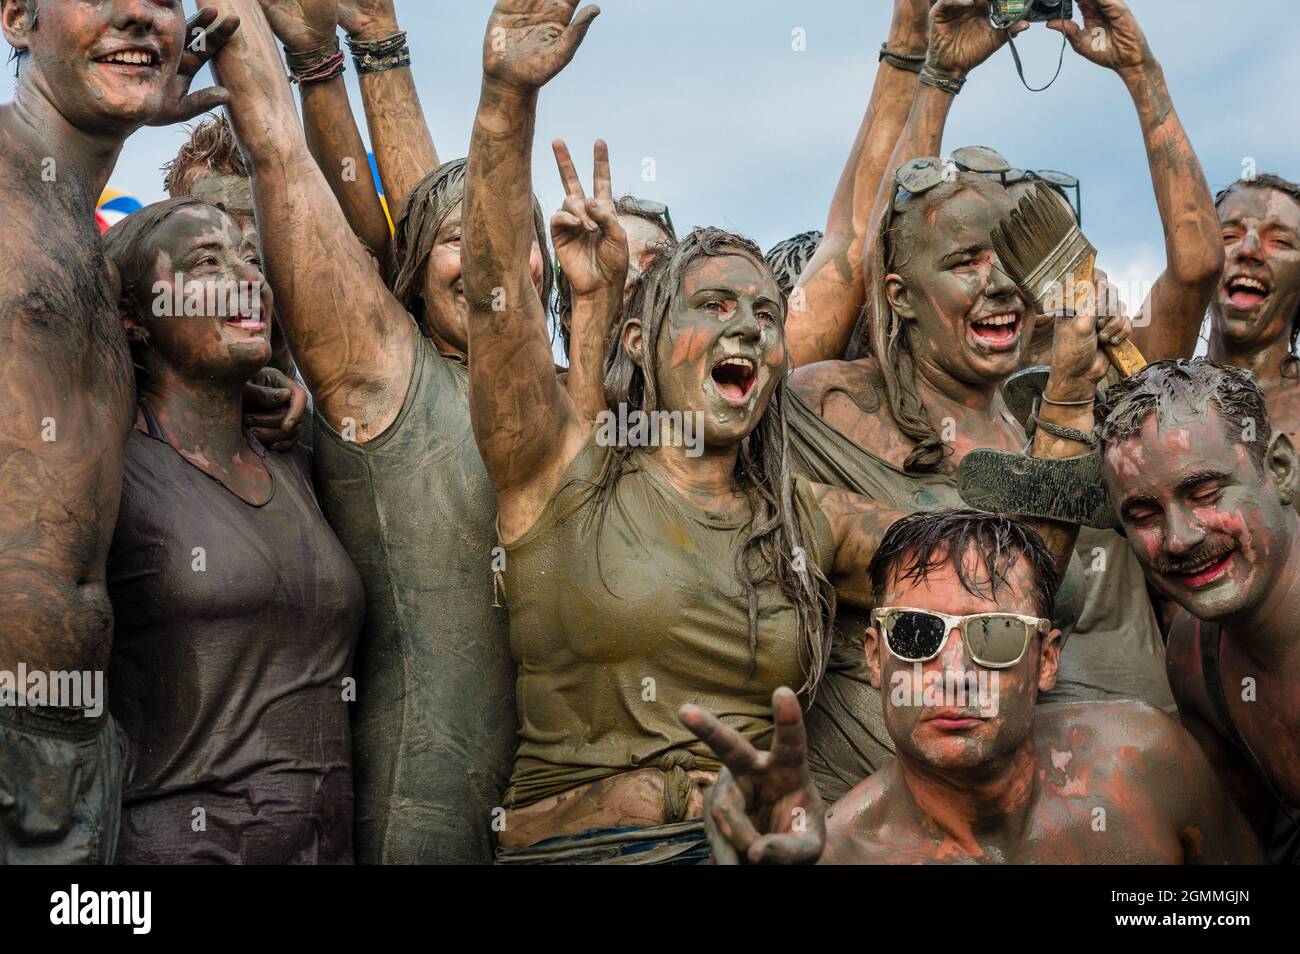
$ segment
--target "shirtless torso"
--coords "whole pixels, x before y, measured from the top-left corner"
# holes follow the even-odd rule
[[[1239,844],[1220,836],[1232,830],[1205,831],[1204,821],[1225,815],[1211,803],[1219,788],[1202,780],[1204,763],[1190,741],[1167,716],[1139,703],[1118,702],[1042,706],[1035,714],[1032,752],[1036,763],[1032,793],[1023,816],[1004,818],[987,830],[971,829],[967,838],[957,838],[921,809],[913,795],[905,772],[896,762],[862,782],[827,813],[827,846],[821,863],[1173,864],[1260,860],[1248,837]]]

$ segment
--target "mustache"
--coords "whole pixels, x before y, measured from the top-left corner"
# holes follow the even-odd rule
[[[1222,539],[1218,540],[1208,540],[1195,550],[1188,554],[1177,558],[1172,558],[1161,555],[1152,561],[1152,568],[1161,575],[1176,574],[1185,574],[1194,569],[1217,562],[1235,550],[1235,546]]]

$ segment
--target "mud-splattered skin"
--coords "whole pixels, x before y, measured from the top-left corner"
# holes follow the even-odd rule
[[[829,810],[823,863],[1198,863],[1260,860],[1243,820],[1232,811],[1193,740],[1164,714],[1140,703],[1088,703],[1035,707],[1037,694],[1055,685],[1060,633],[1035,637],[1022,661],[998,672],[996,716],[981,718],[978,707],[897,706],[888,688],[900,671],[911,684],[911,665],[894,658],[871,630],[866,645],[874,682],[884,678],[885,722],[897,748],[897,759],[856,787]],[[1038,615],[1027,570],[1023,563],[994,597],[972,594],[960,585],[951,566],[933,572],[925,582],[895,581],[886,603],[962,614],[999,611]],[[923,665],[924,672],[981,671],[966,655],[958,632],[953,629],[939,658]]]
[[[1222,278],[1210,305],[1210,357],[1219,362],[1251,370],[1266,397],[1274,427],[1286,431],[1294,443],[1300,436],[1300,378],[1288,358],[1293,325],[1300,313],[1300,201],[1274,188],[1238,188],[1221,201],[1218,212],[1226,257]]]
[[[140,396],[154,413],[164,438],[191,462],[252,504],[264,503],[271,493],[271,476],[242,434],[240,419],[244,383],[271,360],[272,295],[260,269],[258,253],[246,234],[232,218],[210,206],[191,206],[177,210],[161,222],[150,237],[154,263],[148,284],[138,290],[134,311],[124,316],[124,326],[132,342],[148,341],[140,351]],[[174,302],[178,276],[183,296],[197,288],[247,287],[247,298],[219,302],[220,311],[202,315],[156,316],[152,307],[157,294]],[[142,413],[135,426],[147,432],[148,428]]]
[[[104,586],[105,559],[118,507],[124,444],[133,418],[133,383],[129,355],[118,316],[116,280],[108,270],[93,222],[93,208],[126,136],[158,113],[176,76],[185,22],[180,2],[74,2],[41,4],[37,30],[30,29],[31,3],[8,2],[2,12],[6,40],[28,50],[14,102],[0,108],[0,173],[7,184],[0,196],[6,266],[0,278],[0,397],[6,409],[0,421],[0,595],[6,610],[0,669],[100,669],[105,664],[111,641],[111,611]],[[103,56],[125,49],[144,51],[153,58],[149,66],[103,63]]]
[[[1257,466],[1216,411],[1184,408],[1177,425],[1159,429],[1153,416],[1133,438],[1107,446],[1103,472],[1128,536],[1151,584],[1183,608],[1170,633],[1167,661],[1171,685],[1185,724],[1201,742],[1253,821],[1268,801],[1257,777],[1253,777],[1227,742],[1228,734],[1211,707],[1201,667],[1197,619],[1216,621],[1223,627],[1220,655],[1223,689],[1233,720],[1280,790],[1295,802],[1300,796],[1300,695],[1294,675],[1300,665],[1300,640],[1296,639],[1294,621],[1300,613],[1300,521],[1293,509],[1296,474],[1295,454],[1285,435],[1276,435],[1263,469]],[[1246,685],[1253,687],[1254,701],[1244,699]]]
[[[932,421],[942,432],[951,420],[952,466],[972,449],[986,446],[1016,452],[1024,445],[1024,432],[1008,413],[998,388],[1020,365],[1029,340],[1026,307],[1016,288],[999,267],[990,240],[991,230],[1012,207],[1003,187],[990,182],[964,189],[943,205],[928,222],[916,215],[903,217],[896,235],[898,271],[883,278],[895,312],[905,319],[917,364],[917,389]],[[878,401],[883,411],[889,405],[875,385],[874,359],[851,362],[823,362],[797,369],[790,383],[816,412],[857,443],[901,468],[914,446],[887,413],[867,413]],[[1012,316],[1011,332],[989,338],[975,334],[971,324],[995,316]]]

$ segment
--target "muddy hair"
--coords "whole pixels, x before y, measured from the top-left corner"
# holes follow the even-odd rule
[[[223,113],[203,119],[191,129],[189,138],[174,158],[163,165],[162,170],[165,175],[164,188],[172,198],[190,196],[196,179],[211,174],[249,178],[250,174],[232,129]]]
[[[1246,188],[1263,189],[1273,189],[1289,196],[1300,206],[1300,185],[1272,173],[1263,173],[1250,178],[1239,179],[1215,195],[1215,210],[1235,191]],[[1300,307],[1292,318],[1289,341],[1289,353],[1284,362],[1283,372],[1289,377],[1300,377],[1300,355],[1297,351],[1297,345],[1300,338]]]
[[[1103,401],[1097,407],[1102,447],[1138,434],[1148,418],[1155,414],[1159,427],[1176,425],[1212,406],[1217,410],[1225,434],[1232,442],[1243,444],[1258,468],[1263,469],[1272,435],[1266,399],[1249,372],[1202,358],[1157,360],[1135,374],[1107,387]],[[1253,439],[1243,440],[1247,421],[1253,422]]]
[[[385,279],[394,296],[416,319],[423,333],[428,335],[430,330],[422,297],[429,258],[435,246],[438,232],[449,215],[463,203],[467,158],[447,161],[420,180],[402,205],[397,218]],[[534,196],[533,203],[534,227],[542,258],[542,282],[541,300],[545,308],[551,300],[553,276],[545,222],[540,205]],[[392,204],[395,197],[388,197]]]
[[[914,473],[932,473],[940,471],[951,449],[941,438],[920,398],[916,383],[917,374],[908,323],[894,313],[886,293],[886,276],[899,271],[906,263],[901,257],[897,233],[900,222],[920,216],[932,218],[946,202],[968,189],[983,189],[990,181],[978,173],[959,172],[952,181],[943,183],[921,194],[907,199],[901,211],[894,211],[892,202],[881,219],[872,264],[873,286],[870,290],[866,317],[869,331],[870,352],[877,357],[891,414],[901,433],[916,444],[904,462],[904,470]]]
[[[185,195],[150,204],[114,224],[103,236],[103,248],[105,257],[115,268],[120,278],[121,286],[118,308],[122,314],[136,314],[144,306],[152,286],[153,269],[156,259],[156,250],[151,242],[155,230],[174,213],[184,208],[207,205],[199,200]],[[144,371],[139,352],[146,345],[132,342],[132,359],[136,370],[137,384]]]
[[[869,566],[874,605],[884,606],[891,585],[901,581],[924,583],[931,572],[951,566],[965,591],[980,598],[995,599],[1000,590],[1011,588],[1010,574],[1022,560],[1029,566],[1038,616],[1051,619],[1055,613],[1056,563],[1040,536],[1031,527],[1004,516],[980,511],[953,509],[912,514],[895,522],[886,533]],[[966,557],[973,551],[978,560],[976,577],[972,578]]]
[[[813,557],[815,543],[798,519],[788,444],[785,373],[781,373],[761,421],[741,444],[733,477],[735,487],[747,495],[752,509],[748,535],[736,554],[735,571],[748,605],[751,674],[756,663],[758,642],[758,588],[775,584],[794,605],[797,619],[800,658],[805,674],[804,690],[812,698],[828,661],[835,603],[834,589]],[[715,228],[695,229],[675,246],[654,247],[652,260],[636,282],[623,322],[638,320],[642,328],[642,365],[636,364],[622,344],[622,333],[612,335],[606,358],[605,394],[609,407],[625,404],[630,412],[661,410],[657,388],[658,348],[674,310],[681,304],[683,281],[690,265],[706,257],[742,255],[768,271],[760,249],[749,239]],[[598,535],[620,478],[634,468],[631,447],[615,447],[610,475],[600,487]],[[785,297],[780,295],[782,322],[786,311]],[[796,562],[802,562],[807,569],[796,569]]]
[[[770,248],[765,255],[765,259],[783,293],[788,297],[792,292],[799,278],[816,251],[823,237],[823,231],[812,230],[801,233],[779,242]]]
[[[572,306],[572,292],[570,283],[557,263],[555,270],[555,302],[556,330],[561,340],[564,353],[567,359],[569,354],[570,344],[570,330]],[[649,212],[639,206],[635,196],[625,195],[614,200],[616,216],[635,216],[648,222],[664,233],[668,245],[675,245],[678,239],[675,231],[665,216]]]

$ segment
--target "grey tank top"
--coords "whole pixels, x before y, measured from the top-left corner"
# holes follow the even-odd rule
[[[495,498],[473,437],[468,406],[468,373],[462,359],[441,355],[430,340],[420,336],[404,403],[392,425],[366,444],[347,441],[318,415],[315,460],[318,491],[326,514],[361,575],[367,602],[367,618],[356,661],[357,695],[353,717],[358,863],[490,863],[493,857],[492,824],[510,774],[516,742],[514,672],[504,600],[494,599]]]

